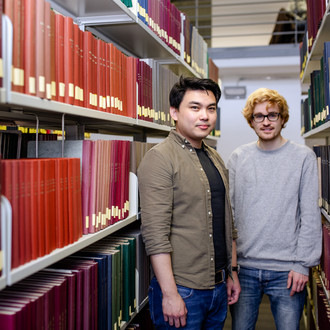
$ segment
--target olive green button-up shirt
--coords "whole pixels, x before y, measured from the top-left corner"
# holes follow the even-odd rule
[[[176,283],[190,288],[201,289],[209,289],[214,287],[215,279],[214,250],[213,241],[211,195],[209,183],[195,150],[189,142],[173,129],[166,139],[151,149],[143,158],[138,170],[138,176],[141,212],[142,233],[146,249],[148,255],[167,253],[171,254],[173,272]],[[232,240],[237,238],[237,232],[234,226],[229,196],[228,173],[220,156],[214,149],[204,144],[205,149],[209,157],[219,171],[226,189],[225,212],[225,230],[228,266],[230,272],[232,246]]]

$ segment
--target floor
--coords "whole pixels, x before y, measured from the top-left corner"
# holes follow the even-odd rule
[[[267,296],[264,296],[259,309],[259,313],[258,320],[256,326],[256,330],[276,330],[275,324],[273,318],[270,308],[270,305],[269,300]],[[228,315],[225,323],[224,330],[231,330],[231,319],[230,312],[228,312]],[[303,326],[303,322],[301,322],[300,330],[305,330],[305,327]]]

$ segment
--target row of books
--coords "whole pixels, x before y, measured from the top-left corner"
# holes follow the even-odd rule
[[[72,330],[81,329],[119,329],[123,322],[129,322],[139,306],[138,296],[143,296],[142,302],[147,294],[146,289],[140,286],[139,282],[142,276],[150,280],[149,261],[145,253],[140,230],[136,226],[127,229],[125,233],[114,236],[109,236],[85,249],[5,289],[0,292],[0,329],[68,329]]]
[[[308,90],[308,97],[301,102],[302,133],[306,133],[312,129],[317,127],[326,122],[330,119],[330,111],[329,113],[330,102],[330,41],[324,43],[323,55],[320,60],[320,69],[312,71],[310,77],[310,86]]]
[[[90,32],[80,30],[71,17],[66,17],[51,10],[50,3],[44,0],[4,0],[4,12],[11,20],[13,24],[12,85],[12,90],[52,100],[132,117],[136,117],[136,102],[134,96],[137,78],[133,67],[137,59],[126,56],[111,43],[107,43],[93,36]]]
[[[324,221],[322,228],[323,232],[323,244],[322,255],[320,265],[321,276],[326,289],[330,295],[330,224],[328,221]]]
[[[38,141],[39,158],[34,158],[36,150],[35,141],[30,141],[28,145],[28,159],[1,160],[1,180],[2,194],[7,197],[12,207],[12,235],[11,270],[27,262],[48,254],[55,249],[63,247],[76,241],[84,234],[94,233],[128,217],[129,213],[129,190],[130,170],[135,173],[140,161],[147,150],[154,145],[136,141],[104,140],[81,140],[77,141],[64,141],[64,153],[62,157],[62,141]]]
[[[321,330],[325,330],[329,329],[330,323],[330,307],[329,300],[324,290],[322,282],[320,278],[317,270],[313,271],[312,282],[312,294],[314,314],[316,319],[316,323],[317,329]]]
[[[329,160],[330,152],[330,145],[314,145],[313,148],[317,158],[318,168],[319,193],[319,206],[323,208],[330,215],[330,185],[329,186],[330,180],[330,164]]]
[[[182,12],[173,4],[168,0],[133,0],[131,1],[123,1],[141,21],[145,24],[162,40],[176,53],[197,72],[204,77],[208,77],[207,48],[207,44],[197,30],[191,23],[186,14]]]
[[[130,141],[112,140],[69,140],[64,143],[63,157],[76,157],[80,159],[81,169],[81,187],[82,209],[82,226],[83,234],[93,233],[105,228],[127,217],[129,212],[129,181],[130,159]],[[61,157],[62,153],[62,141],[41,141],[38,143],[39,157]],[[30,141],[28,147],[28,157],[35,157],[35,141]]]
[[[124,55],[114,44],[105,42],[93,36],[91,32],[80,30],[71,17],[65,17],[53,11],[46,0],[4,0],[4,12],[11,20],[13,24],[13,43],[11,87],[13,91],[19,92],[61,102],[135,118],[138,112],[138,118],[158,122],[161,115],[164,119],[164,104],[161,111],[154,107],[159,106],[158,95],[154,93],[153,88],[154,84],[162,85],[160,78],[152,74],[155,65],[151,67],[144,61]],[[190,65],[203,76],[208,76],[208,69],[207,46],[199,34],[196,28],[190,27],[192,40],[197,40],[190,46],[192,57]],[[201,71],[199,64],[202,61],[204,65]],[[152,95],[158,101],[153,102]]]
[[[77,241],[82,236],[80,170],[80,161],[76,158],[55,158],[51,159],[36,159],[0,160],[2,194],[8,199],[12,206],[11,237],[11,268],[15,268],[27,262],[49,253],[56,249]]]
[[[308,51],[310,51],[316,38],[317,34],[322,22],[322,20],[326,11],[328,0],[306,0],[307,8],[307,34],[308,32],[307,47]]]

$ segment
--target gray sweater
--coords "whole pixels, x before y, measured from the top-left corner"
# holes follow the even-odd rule
[[[288,141],[277,150],[267,151],[261,150],[255,142],[241,146],[234,151],[230,157],[228,164],[230,176],[230,191],[235,223],[238,231],[237,248],[238,262],[241,266],[278,271],[293,271],[308,275],[308,268],[317,265],[320,259],[322,244],[322,232],[320,214],[320,210],[318,206],[318,179],[316,157],[313,151],[305,146]]]

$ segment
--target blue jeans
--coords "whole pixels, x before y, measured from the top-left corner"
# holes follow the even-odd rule
[[[232,330],[247,330],[254,329],[257,321],[260,302],[264,293],[269,297],[272,312],[275,322],[277,330],[292,330],[299,329],[299,325],[305,301],[306,293],[306,289],[300,293],[296,293],[290,297],[291,288],[287,289],[288,272],[273,271],[265,270],[253,269],[241,267],[239,277],[241,288],[240,296],[238,302],[230,307],[232,318]]]
[[[227,316],[227,296],[226,283],[224,282],[217,285],[214,289],[206,290],[202,290],[192,289],[178,285],[177,286],[178,292],[185,302],[188,313],[187,314],[186,326],[182,329],[189,330],[209,329],[218,330],[223,328],[225,320]],[[159,285],[155,277],[151,281],[149,288],[149,305],[151,317],[156,329],[178,329],[174,326],[170,326],[168,322],[165,322],[162,310],[162,293]]]

